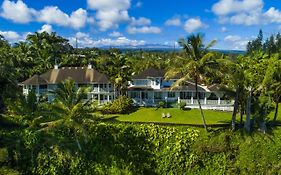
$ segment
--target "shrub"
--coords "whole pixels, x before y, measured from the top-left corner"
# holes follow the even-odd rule
[[[111,103],[108,103],[103,106],[102,111],[103,114],[126,114],[132,112],[133,108],[133,101],[132,99],[125,96],[121,96],[119,97]]]
[[[180,109],[183,110],[185,109],[186,104],[187,103],[182,101],[178,104]]]
[[[159,108],[165,108],[166,104],[166,102],[164,101],[160,101],[158,105]]]

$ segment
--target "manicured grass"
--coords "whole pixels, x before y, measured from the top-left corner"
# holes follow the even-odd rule
[[[188,110],[184,111],[177,108],[163,108],[165,109],[159,108],[160,109],[154,108],[139,108],[137,111],[130,114],[125,114],[107,115],[106,118],[122,122],[132,122],[155,123],[165,123],[170,124],[168,123],[179,124],[183,124],[202,125],[203,123],[199,110],[197,109]],[[217,111],[211,110],[203,110],[204,113],[207,125],[222,124],[229,124],[231,121],[232,112]],[[279,112],[277,120],[281,123],[281,103],[279,107]],[[171,118],[162,118],[162,113],[165,113],[167,116],[167,112],[171,114]],[[272,111],[269,116],[270,120],[272,120],[273,119],[274,111]],[[237,121],[239,124],[240,117],[239,113],[238,115],[237,113]],[[245,116],[244,115],[243,120],[245,120]]]
[[[165,123],[186,124],[199,124],[199,125],[203,123],[200,114],[199,110],[197,109],[188,110],[184,111],[177,108],[163,108],[165,109],[159,108],[160,109],[154,108],[141,108],[135,112],[132,113],[127,115],[116,115],[112,116],[115,120],[119,121],[134,122],[146,122]],[[204,110],[204,114],[206,119],[206,123],[209,124],[223,124],[230,123],[231,119],[231,112],[216,111],[208,110]],[[162,113],[166,113],[164,114],[170,113],[171,117],[169,118],[162,118]]]

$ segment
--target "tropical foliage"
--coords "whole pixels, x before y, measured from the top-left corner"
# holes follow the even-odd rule
[[[232,55],[217,53],[209,49],[214,45],[214,41],[205,46],[202,34],[192,35],[178,41],[183,51],[166,52],[137,50],[133,51],[112,49],[106,50],[94,48],[73,48],[67,40],[53,33],[36,33],[28,35],[25,41],[11,45],[0,35],[0,170],[0,174],[160,174],[280,174],[280,130],[273,127],[278,121],[278,108],[281,98],[280,74],[281,70],[280,54],[281,48],[281,34],[273,35],[265,40],[261,30],[256,40],[250,41],[247,47],[247,52],[243,55]],[[56,64],[60,66],[85,66],[90,63],[102,72],[108,75],[115,89],[117,99],[102,109],[103,113],[128,113],[134,110],[132,99],[127,98],[125,91],[132,75],[150,67],[154,67],[169,70],[165,77],[181,76],[180,80],[176,82],[175,86],[190,80],[196,87],[196,94],[204,126],[207,127],[208,121],[205,121],[204,113],[200,105],[198,85],[213,83],[221,84],[224,89],[235,101],[232,117],[232,131],[238,130],[236,116],[240,111],[240,128],[245,127],[246,132],[253,131],[249,137],[241,128],[241,132],[229,132],[228,130],[210,129],[206,132],[181,126],[176,127],[168,126],[110,123],[104,119],[96,117],[96,105],[87,94],[91,89],[78,87],[73,80],[67,80],[58,84],[56,90],[46,94],[54,98],[53,102],[48,102],[31,91],[25,97],[17,84],[35,74],[40,74],[51,68]],[[265,135],[255,132],[254,127],[270,132]],[[269,122],[268,115],[273,109],[275,114],[272,122]],[[180,108],[184,108],[184,104],[180,104]],[[164,107],[168,104],[160,103]]]

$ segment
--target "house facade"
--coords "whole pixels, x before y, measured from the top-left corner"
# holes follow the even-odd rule
[[[164,76],[166,71],[153,68],[148,68],[142,72],[132,77],[132,81],[129,84],[128,92],[128,96],[133,99],[134,103],[140,106],[154,106],[158,105],[160,101],[172,104],[176,104],[182,102],[186,103],[186,106],[190,108],[198,108],[198,101],[196,97],[195,88],[195,84],[191,82],[187,81],[184,85],[175,87],[172,88],[173,83],[177,81],[176,79],[165,80]],[[198,85],[199,99],[203,109],[212,109],[229,111],[233,111],[233,101],[222,91],[220,91],[219,85],[214,85],[208,86]]]
[[[157,106],[161,100],[167,104],[171,104],[175,105],[181,102],[185,102],[187,107],[194,108],[198,108],[198,101],[195,92],[195,84],[191,82],[186,82],[184,85],[171,88],[173,84],[178,79],[165,80],[164,76],[166,71],[153,68],[149,68],[133,76],[132,80],[129,84],[127,92],[127,96],[133,99],[135,105],[140,106]],[[53,100],[53,95],[49,92],[55,89],[58,83],[70,78],[75,81],[77,87],[86,86],[92,88],[92,91],[88,94],[88,98],[97,100],[99,104],[107,103],[115,99],[114,87],[110,82],[108,77],[94,69],[90,65],[87,67],[66,67],[58,68],[57,66],[53,69],[41,75],[35,75],[20,84],[23,86],[23,94],[27,95],[30,90],[34,90],[38,97],[42,95],[47,95],[49,103]],[[230,111],[233,110],[233,101],[227,98],[226,94],[224,92],[220,91],[217,85],[207,86],[199,85],[198,89],[199,93],[199,99],[203,109],[213,109]]]
[[[58,68],[58,66],[41,75],[35,75],[20,84],[23,88],[23,94],[26,95],[33,89],[38,97],[44,95],[46,95],[49,102],[53,101],[53,96],[50,91],[56,90],[57,84],[67,79],[73,79],[77,87],[91,87],[92,91],[88,94],[88,98],[97,100],[100,103],[104,103],[109,102],[114,99],[114,89],[107,76],[103,74],[92,68],[89,64],[88,67],[66,67]]]

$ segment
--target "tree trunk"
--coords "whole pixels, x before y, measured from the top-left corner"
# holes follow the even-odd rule
[[[243,104],[240,104],[241,107],[240,112],[240,126],[242,126],[243,121],[244,109]]]
[[[276,124],[278,113],[279,101],[278,100],[275,102],[276,104],[274,116],[273,123]]]
[[[31,166],[34,167],[34,157],[33,148],[31,148]]]
[[[201,117],[202,117],[204,127],[207,132],[207,127],[204,115],[201,105],[199,97],[198,86],[198,82],[197,81],[199,80],[195,79],[195,85],[196,91],[196,95],[199,107]]]
[[[78,147],[81,152],[82,150],[80,143],[76,134],[75,133],[75,138],[77,146]]]
[[[246,116],[246,120],[244,125],[244,129],[248,132],[250,132],[250,121],[251,107],[251,95],[252,92],[251,89],[248,97],[247,100]]]
[[[3,98],[1,94],[0,95],[0,114],[4,112],[5,107]]]
[[[235,129],[236,123],[236,116],[238,108],[238,103],[239,97],[240,89],[241,88],[237,87],[236,92],[235,100],[233,113],[232,114],[232,120],[231,124],[232,128],[232,131],[235,131],[236,127]]]

